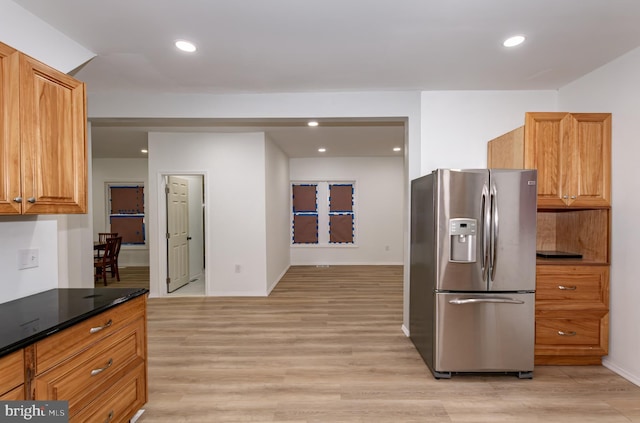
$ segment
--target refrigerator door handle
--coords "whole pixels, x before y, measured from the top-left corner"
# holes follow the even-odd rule
[[[487,281],[489,265],[489,243],[490,221],[490,213],[487,211],[488,203],[487,199],[489,195],[488,189],[486,185],[484,185],[482,190],[481,207],[481,223],[482,227],[481,244],[482,252],[481,250],[482,257],[481,266],[483,281]]]
[[[453,299],[449,301],[450,304],[461,305],[467,304],[488,303],[513,304],[524,304],[524,301],[518,300],[512,298],[496,297],[491,297],[487,298],[459,298]]]
[[[491,217],[490,246],[489,248],[490,252],[490,279],[489,284],[495,279],[497,256],[497,248],[499,232],[499,220],[497,203],[498,197],[496,185],[492,185],[490,197]]]

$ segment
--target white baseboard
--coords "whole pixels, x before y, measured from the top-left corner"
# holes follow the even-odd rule
[[[275,281],[273,281],[267,290],[267,296],[269,295],[286,273],[289,270],[290,266],[287,266],[281,274],[277,277]]]
[[[373,266],[377,265],[384,266],[382,265],[389,266],[389,265],[396,266],[400,266],[405,264],[402,262],[342,262],[338,263],[316,262],[300,262],[296,263],[291,263],[291,266]]]
[[[410,333],[407,327],[403,324],[401,327],[402,330],[406,337],[409,337],[410,335]]]
[[[131,423],[135,423],[141,416],[144,412],[145,411],[144,409],[140,409],[130,420],[129,422]]]
[[[640,387],[640,376],[635,374],[630,373],[629,371],[622,367],[616,364],[610,359],[607,357],[605,357],[602,362],[603,366],[607,368],[636,385]]]

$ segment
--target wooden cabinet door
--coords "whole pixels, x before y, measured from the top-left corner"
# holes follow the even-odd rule
[[[571,166],[570,146],[567,145],[572,121],[570,114],[564,113],[550,112],[552,113],[527,113],[525,119],[525,137],[524,168],[538,169],[538,207],[564,207],[568,204],[563,197],[570,195],[566,192],[566,180],[568,176],[567,167]]]
[[[570,184],[568,188],[569,196],[569,205],[573,207],[597,207],[610,205],[611,143],[611,114],[606,113],[600,114],[586,113],[584,114],[572,114],[571,149],[573,154]]]
[[[18,52],[0,42],[0,214],[20,214],[22,210],[20,201],[14,201],[20,197],[20,153],[19,110],[18,103],[19,97],[18,84],[12,83],[11,79],[17,77],[19,70]]]
[[[22,140],[21,160],[22,166],[22,191],[24,214],[57,213],[85,213],[87,208],[87,164],[85,90],[84,84],[25,55],[20,55],[20,129]]]

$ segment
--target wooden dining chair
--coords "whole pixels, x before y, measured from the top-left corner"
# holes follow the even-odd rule
[[[115,232],[105,233],[101,232],[103,233],[98,233],[98,244],[106,244],[106,239],[109,238],[117,237],[119,233]],[[101,256],[101,251],[103,251],[103,249],[101,248],[97,248],[95,254],[94,253],[94,258],[100,258]]]
[[[106,246],[103,254],[100,258],[96,258],[94,262],[95,274],[95,279],[96,281],[102,278],[105,286],[107,286],[107,273],[110,272],[112,276],[115,276],[117,281],[120,281],[119,272],[117,264],[117,252],[119,252],[119,248],[123,237],[112,237],[110,238],[106,238]]]
[[[111,232],[109,233],[98,233],[98,241],[103,243],[107,241],[105,240],[108,238],[117,237],[119,233],[115,232]]]

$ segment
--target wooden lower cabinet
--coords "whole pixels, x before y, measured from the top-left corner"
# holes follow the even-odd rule
[[[24,379],[25,381],[24,351],[21,349],[0,359],[0,400],[15,400],[24,399]]]
[[[5,393],[0,395],[0,401],[4,401],[23,400],[25,399],[24,390],[24,385],[21,385]]]
[[[70,418],[70,423],[81,422],[128,422],[133,415],[146,403],[146,392],[145,369],[143,364],[140,364],[130,372],[108,388],[101,396],[79,412]]]
[[[608,355],[609,317],[609,266],[537,265],[535,351],[535,365],[576,365],[601,364],[602,356]]]
[[[67,400],[69,404],[70,422],[90,422],[97,421],[126,422],[147,402],[146,365],[146,296],[141,296],[68,328],[35,344],[34,349],[34,379],[32,383],[33,400]]]

